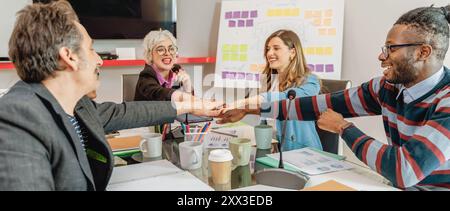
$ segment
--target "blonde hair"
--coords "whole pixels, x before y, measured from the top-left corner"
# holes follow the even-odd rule
[[[296,53],[295,57],[291,61],[286,70],[287,72],[287,78],[280,79],[279,86],[279,91],[284,91],[289,88],[296,86],[300,86],[304,81],[306,77],[311,74],[311,72],[307,65],[306,60],[303,53],[303,48],[300,40],[296,33],[292,31],[288,30],[278,30],[272,34],[268,37],[265,43],[265,47],[264,56],[267,61],[267,54],[268,50],[267,47],[270,40],[276,37],[280,38],[286,46],[290,49],[295,49]],[[267,91],[271,89],[272,84],[272,77],[271,75],[274,70],[271,69],[269,64],[266,60],[266,66],[263,73],[267,78]]]
[[[172,34],[172,33],[166,30],[159,30],[155,31],[150,31],[145,37],[143,41],[144,53],[144,59],[148,65],[152,63],[152,51],[155,46],[166,39],[170,39],[175,47],[176,45],[176,39]]]

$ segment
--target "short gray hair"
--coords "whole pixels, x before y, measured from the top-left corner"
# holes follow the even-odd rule
[[[152,63],[152,51],[155,46],[159,43],[166,39],[170,39],[175,47],[176,45],[176,39],[172,34],[172,33],[166,30],[159,30],[155,31],[152,31],[148,33],[145,37],[143,41],[144,53],[144,59],[148,65]]]

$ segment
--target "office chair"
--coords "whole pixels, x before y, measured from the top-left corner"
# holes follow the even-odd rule
[[[318,134],[324,151],[336,154],[338,154],[339,144],[339,135],[323,130],[318,127],[316,122],[316,129]],[[351,87],[351,81],[347,80],[336,80],[322,79],[322,87],[320,93],[321,94],[325,94],[332,93],[340,91],[347,89]]]
[[[123,102],[129,102],[134,101],[136,87],[139,76],[139,74],[125,74],[123,75],[122,76],[122,98]]]

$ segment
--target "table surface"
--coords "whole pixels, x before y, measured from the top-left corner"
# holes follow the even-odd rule
[[[252,153],[249,164],[245,166],[233,166],[233,168],[230,182],[226,184],[214,184],[211,178],[211,174],[209,170],[208,161],[209,152],[214,149],[204,149],[202,164],[201,168],[194,170],[187,170],[193,175],[217,191],[225,191],[229,190],[240,189],[251,186],[257,185],[255,176],[255,172],[269,167],[254,161],[256,158],[264,156],[271,153],[276,152],[276,144],[272,144],[272,149],[262,150],[252,147]],[[398,190],[388,185],[386,180],[367,169],[351,164],[355,167],[350,170],[330,173],[321,175],[311,176],[305,187],[313,186],[329,180],[334,180],[357,190]],[[156,161],[157,160],[166,159],[181,169],[179,158],[178,144],[184,141],[179,139],[177,140],[166,140],[163,144],[162,156],[155,158],[143,158],[141,153],[134,154],[133,156],[125,158],[129,165],[135,163]]]

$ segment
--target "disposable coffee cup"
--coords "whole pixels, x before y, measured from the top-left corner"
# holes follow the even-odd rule
[[[226,184],[231,182],[232,161],[233,159],[232,153],[228,150],[224,149],[217,149],[219,150],[215,150],[211,151],[208,158],[209,162],[209,167],[211,171],[212,180],[214,184]]]

